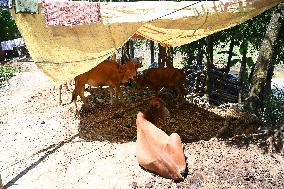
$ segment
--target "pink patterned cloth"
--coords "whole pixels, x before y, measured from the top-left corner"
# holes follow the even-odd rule
[[[44,0],[42,3],[45,16],[46,23],[49,25],[60,26],[70,26],[74,25],[87,24],[101,22],[100,5],[99,3],[90,2],[78,1],[63,1],[57,0],[59,1],[49,0]]]

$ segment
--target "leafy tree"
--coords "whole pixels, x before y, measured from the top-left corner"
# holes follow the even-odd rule
[[[271,16],[272,10],[268,10],[262,14],[232,28],[213,34],[209,44],[208,41],[209,37],[201,39],[195,42],[176,48],[176,50],[181,52],[185,56],[184,60],[185,64],[189,64],[193,65],[197,63],[202,64],[205,68],[204,59],[204,55],[206,55],[206,63],[210,62],[214,60],[213,55],[213,48],[220,47],[220,43],[222,48],[229,47],[227,51],[222,50],[222,54],[227,55],[227,61],[225,60],[222,71],[229,73],[231,67],[240,62],[241,66],[239,76],[240,82],[242,87],[239,96],[244,95],[244,87],[248,85],[252,77],[252,73],[249,77],[249,72],[253,73],[252,72],[255,67],[252,56],[248,55],[254,52],[259,50],[261,42],[264,36],[266,31],[266,27],[270,20]],[[278,51],[275,56],[275,64],[281,62],[281,57],[283,61],[283,51],[280,50],[284,48],[283,40],[282,40],[277,51]],[[233,53],[235,48],[238,48],[241,56],[238,58],[233,58]],[[208,73],[208,68],[210,69],[207,64],[207,78],[211,78],[210,77],[210,70]],[[206,81],[207,86],[211,84],[210,79]],[[208,93],[210,91],[210,85]]]
[[[20,33],[16,25],[14,20],[12,18],[10,14],[9,10],[0,8],[0,41],[4,41],[13,39],[21,37]]]
[[[273,61],[271,61],[275,52],[274,50],[276,46],[276,42],[279,32],[282,27],[284,20],[284,3],[280,3],[274,12],[272,16],[271,20],[268,26],[267,31],[264,38],[262,42],[260,52],[256,64],[255,70],[252,77],[252,85],[250,90],[248,99],[246,103],[246,106],[249,110],[258,115],[263,103],[262,103],[266,96],[263,96],[266,82],[267,82],[268,72],[269,68],[273,67]]]

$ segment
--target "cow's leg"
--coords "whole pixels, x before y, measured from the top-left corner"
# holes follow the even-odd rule
[[[113,104],[113,95],[114,91],[113,86],[109,86],[110,94],[110,104]]]
[[[160,94],[160,90],[163,88],[161,87],[155,87],[154,86],[155,96],[159,97],[161,93]]]
[[[80,90],[79,95],[84,104],[85,105],[89,105],[87,103],[87,99],[85,98],[84,93],[85,88],[83,85]]]
[[[179,108],[181,97],[181,92],[179,88],[180,87],[175,87],[174,90],[177,94],[177,99],[176,97],[177,103],[177,108]]]
[[[177,106],[179,109],[180,102],[182,104],[185,100],[184,96],[185,94],[185,90],[184,92],[183,86],[179,86],[175,88],[176,91],[178,96],[177,97],[178,103],[177,101]]]
[[[72,98],[71,102],[74,102],[76,109],[76,115],[79,115],[79,113],[76,101],[77,100],[77,96],[79,95],[84,104],[87,105],[86,99],[85,99],[84,95],[84,91],[85,83],[81,80],[79,78],[75,78],[75,88],[72,93]]]
[[[122,91],[119,85],[118,84],[115,86],[116,94],[117,98],[120,98],[123,102]]]

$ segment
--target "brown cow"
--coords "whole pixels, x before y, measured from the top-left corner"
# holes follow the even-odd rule
[[[89,71],[80,75],[79,75],[74,78],[75,82],[75,88],[72,94],[72,98],[71,102],[75,101],[74,102],[77,110],[76,99],[78,95],[80,96],[83,103],[87,105],[86,100],[84,94],[85,84],[88,84],[92,86],[109,86],[110,92],[110,103],[113,104],[113,95],[114,89],[112,88],[115,88],[117,94],[121,97],[122,95],[120,84],[125,83],[130,79],[133,79],[137,74],[137,69],[143,65],[141,64],[134,64],[133,62],[129,61],[122,65],[119,64],[114,61],[108,61],[106,60],[99,64],[95,67]]]
[[[144,71],[142,75],[138,75],[137,78],[137,89],[139,90],[145,87],[149,87],[154,90],[155,90],[157,96],[158,91],[163,87],[172,88],[174,88],[178,94],[178,98],[184,98],[185,92],[184,84],[185,82],[185,77],[183,71],[179,69],[175,68],[165,67],[167,68],[151,68],[147,70]]]
[[[155,96],[153,96],[148,106],[146,111],[144,112],[145,116],[145,120],[146,119],[150,122],[154,124],[156,124],[158,119],[160,118],[169,117],[170,114],[168,109],[167,109],[165,105],[166,105],[164,101],[159,98]]]

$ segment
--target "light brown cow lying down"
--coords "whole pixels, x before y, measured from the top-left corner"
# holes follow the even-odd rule
[[[145,114],[139,112],[136,120],[137,130],[136,153],[136,157],[140,165],[146,169],[154,172],[166,178],[170,178],[177,181],[183,180],[186,172],[186,166],[185,157],[181,140],[180,136],[178,134],[174,133],[169,136],[163,131],[147,120]]]
[[[80,75],[79,75],[74,78],[75,82],[75,88],[72,94],[72,98],[71,102],[75,101],[74,102],[77,110],[77,106],[76,101],[78,94],[83,102],[83,103],[87,105],[86,99],[84,95],[85,84],[88,84],[92,86],[109,86],[110,92],[110,103],[113,104],[113,97],[114,87],[117,93],[121,98],[122,94],[120,84],[126,83],[129,79],[133,79],[137,74],[137,69],[143,65],[141,64],[134,64],[133,62],[129,61],[122,65],[119,64],[114,61],[103,61],[103,62],[99,64],[95,67],[89,71]]]

